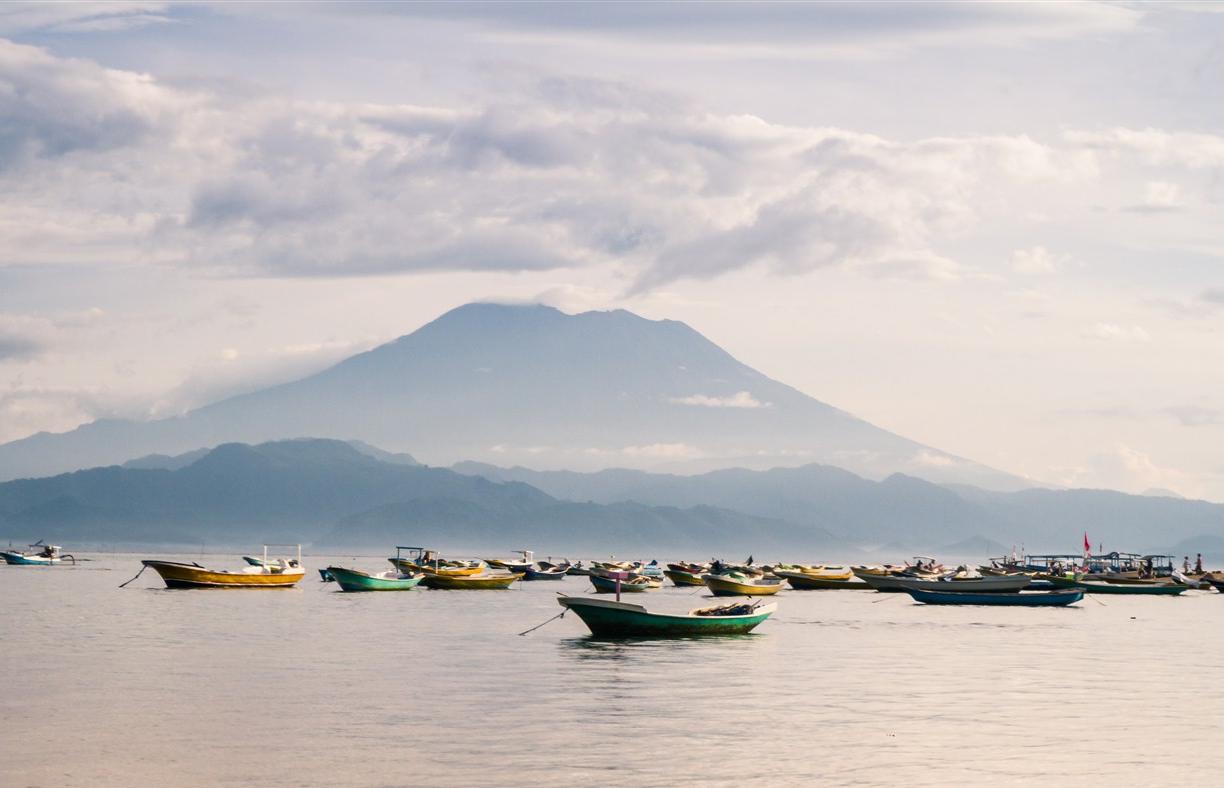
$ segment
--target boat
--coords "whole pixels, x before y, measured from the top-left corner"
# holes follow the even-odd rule
[[[403,574],[412,574],[418,572],[433,575],[462,576],[478,575],[486,571],[486,563],[480,560],[470,561],[442,560],[435,551],[420,547],[396,546],[396,557],[386,559]],[[403,557],[402,553],[408,553],[408,558]]]
[[[634,571],[638,574],[652,579],[656,579],[660,581],[664,578],[664,572],[658,564],[658,560],[653,560],[648,564],[641,564],[639,561]]]
[[[1097,594],[1154,595],[1162,595],[1175,596],[1190,590],[1190,586],[1174,583],[1159,582],[1150,584],[1123,584],[1103,582],[1092,580],[1073,580],[1065,578],[1050,577],[1049,580],[1056,586],[1063,588],[1082,588],[1086,593]]]
[[[318,570],[320,577],[321,582],[335,582],[335,577],[325,568],[319,568]]]
[[[663,571],[663,575],[672,582],[675,586],[704,586],[705,583],[701,575],[708,571],[704,566],[692,571],[686,569],[678,568],[680,565],[669,564],[667,569]]]
[[[521,558],[515,559],[485,559],[485,563],[493,567],[520,574],[526,574],[534,565],[533,551],[525,550],[512,551],[519,554]]]
[[[936,591],[907,587],[906,591],[916,602],[933,605],[1023,606],[1028,607],[1065,606],[1081,601],[1085,592],[1078,588],[1070,588],[1061,590],[1028,592],[956,592]]]
[[[287,545],[265,545],[263,566],[248,565],[241,570],[212,570],[195,563],[189,563],[148,559],[142,561],[143,567],[154,568],[169,588],[281,588],[293,586],[305,576],[301,561],[301,546],[296,544],[297,558],[282,558],[270,561],[268,555],[268,547],[291,547]]]
[[[702,576],[706,586],[710,589],[714,596],[759,596],[776,594],[784,587],[785,581],[779,577],[751,577],[738,573],[728,574],[707,574]]]
[[[546,567],[539,565],[529,565],[526,570],[523,579],[528,581],[543,580],[563,580],[567,575],[567,567],[562,566]]]
[[[923,579],[899,576],[885,577],[865,577],[863,581],[880,591],[907,591],[915,589],[940,592],[963,593],[971,592],[994,593],[1016,593],[1029,585],[1032,578],[1024,574],[983,577],[957,577],[949,576],[937,579]]]
[[[343,591],[349,592],[366,591],[390,591],[409,590],[417,586],[425,575],[421,573],[408,575],[393,571],[374,574],[337,566],[328,566],[327,571]]]
[[[581,560],[567,567],[567,575],[574,576],[586,576],[591,573],[591,569],[588,567],[583,565],[583,563]]]
[[[747,634],[775,612],[777,604],[747,603],[695,609],[685,614],[669,614],[651,613],[641,605],[604,599],[560,596],[557,603],[578,615],[596,637],[682,637]]]
[[[659,588],[663,583],[638,575],[632,575],[619,581],[619,592],[643,592]],[[618,580],[614,577],[608,577],[601,574],[590,574],[588,576],[594,588],[597,593],[616,593],[618,589]]]
[[[507,589],[516,581],[522,579],[523,575],[508,572],[506,573],[491,573],[472,575],[424,574],[420,584],[432,589],[453,590],[484,590]]]
[[[774,574],[786,580],[792,588],[799,590],[819,590],[838,589],[861,590],[874,590],[868,583],[851,577],[847,579],[828,578],[815,574],[799,571],[775,570]]]
[[[0,551],[0,557],[9,565],[39,565],[46,566],[59,564],[65,561],[71,561],[75,566],[76,560],[74,556],[61,553],[62,547],[58,545],[49,545],[41,540],[27,547],[37,550],[26,552],[12,550]]]

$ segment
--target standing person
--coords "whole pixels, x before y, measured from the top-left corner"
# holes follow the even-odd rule
[[[1196,561],[1194,570],[1196,574],[1202,574],[1203,572],[1202,554],[1198,553],[1196,556]]]
[[[1190,562],[1188,556],[1184,556],[1183,561],[1183,573],[1189,573],[1191,567]]]

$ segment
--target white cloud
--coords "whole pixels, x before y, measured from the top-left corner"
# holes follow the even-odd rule
[[[723,397],[700,394],[696,394],[684,397],[670,398],[669,402],[682,405],[717,408],[734,408],[751,409],[772,407],[771,403],[758,401],[749,391],[739,391],[732,395]]]
[[[634,458],[655,459],[691,459],[703,456],[702,452],[697,448],[681,443],[656,443],[647,445],[623,447],[622,452],[625,456]]]
[[[1043,246],[1039,245],[1024,249],[1017,249],[1011,254],[1010,262],[1012,270],[1024,274],[1036,274],[1053,273],[1062,265],[1069,261],[1069,257],[1065,255],[1055,255]]]
[[[1091,338],[1107,341],[1126,341],[1146,343],[1150,341],[1151,337],[1145,329],[1136,325],[1128,326],[1107,322],[1099,322],[1085,330],[1085,335]]]

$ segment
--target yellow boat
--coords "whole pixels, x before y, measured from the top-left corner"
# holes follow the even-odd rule
[[[818,565],[814,566],[800,565],[798,571],[806,575],[810,575],[821,579],[832,580],[849,580],[854,576],[849,568],[842,566],[830,566]]]
[[[305,571],[301,563],[301,551],[298,545],[298,555],[296,559],[268,560],[266,546],[261,566],[249,565],[241,570],[211,570],[198,564],[148,559],[142,561],[143,566],[156,570],[169,588],[277,588],[292,587],[304,577]]]
[[[706,586],[712,591],[715,596],[760,596],[777,594],[783,587],[784,579],[779,577],[766,577],[752,579],[742,576],[714,575],[708,574],[703,576]]]
[[[480,560],[470,561],[442,560],[435,551],[420,547],[396,546],[397,553],[395,557],[387,559],[396,569],[405,574],[424,573],[428,575],[438,575],[460,577],[481,574],[487,568],[485,562]],[[401,557],[401,552],[407,552],[410,558]]]
[[[461,590],[496,589],[507,589],[516,581],[521,579],[523,575],[512,573],[502,574],[467,575],[427,574],[421,579],[421,584],[432,589]]]

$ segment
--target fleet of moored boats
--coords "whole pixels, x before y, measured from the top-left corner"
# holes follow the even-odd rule
[[[532,551],[518,550],[518,557],[468,560],[444,559],[434,550],[397,545],[391,571],[373,572],[335,565],[319,569],[320,578],[346,592],[411,590],[420,587],[449,590],[505,590],[517,582],[587,577],[595,597],[558,594],[563,613],[573,611],[597,637],[667,637],[748,633],[774,613],[778,605],[756,597],[771,597],[783,590],[856,590],[906,594],[922,604],[1046,607],[1073,605],[1088,594],[1177,596],[1193,589],[1224,592],[1224,573],[1202,571],[1202,566],[1175,568],[1172,556],[1113,553],[1097,555],[1038,555],[993,559],[986,566],[949,568],[921,555],[902,565],[848,566],[781,564],[726,564],[722,562],[665,564],[617,561],[569,562],[535,561]],[[153,559],[142,560],[142,569],[153,568],[170,588],[280,588],[294,586],[305,577],[300,545],[265,545],[262,556],[242,556],[246,566],[236,570],[210,569],[199,564]],[[676,586],[706,588],[713,597],[743,597],[747,600],[694,609],[684,614],[652,613],[641,605],[620,601],[621,594],[648,592],[662,587],[666,579]],[[77,559],[39,541],[29,551],[1,550],[0,555],[8,564],[49,566]],[[269,548],[295,548],[295,554],[276,558]]]

